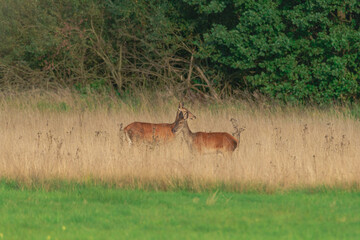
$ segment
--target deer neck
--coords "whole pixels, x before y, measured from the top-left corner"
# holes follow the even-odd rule
[[[179,120],[179,110],[176,115],[175,121],[171,124],[173,128]]]
[[[193,138],[195,134],[191,131],[188,125],[188,123],[186,120],[184,124],[183,130],[182,130],[184,135],[188,137]]]

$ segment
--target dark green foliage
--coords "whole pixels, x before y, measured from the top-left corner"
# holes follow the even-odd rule
[[[216,1],[197,3],[199,14],[209,14],[209,11],[200,11],[204,9],[212,9],[211,13],[219,15],[223,14],[224,5],[232,9],[236,19],[236,24],[230,23],[214,23],[209,31],[204,34],[204,42],[200,44],[198,57],[211,60],[213,64],[219,66],[220,70],[229,74],[229,79],[234,84],[251,91],[258,90],[272,98],[287,102],[313,103],[348,102],[359,98],[359,52],[360,40],[359,23],[360,3],[356,1],[296,1],[259,1],[245,0],[243,1]]]
[[[0,3],[0,31],[6,34],[0,34],[0,39],[3,44],[0,45],[0,60],[1,68],[5,68],[6,76],[9,85],[18,84],[21,79],[20,84],[28,88],[49,86],[49,84],[54,84],[64,86],[72,85],[76,82],[86,82],[90,75],[97,79],[96,72],[97,74],[95,60],[88,44],[90,36],[89,28],[91,24],[100,25],[102,20],[101,9],[93,0],[72,1],[72,0],[59,1],[45,0],[5,0]],[[40,84],[36,79],[41,79]]]
[[[85,89],[114,91],[121,95],[128,91],[157,90],[169,90],[183,97],[202,97],[206,95],[216,98],[243,92],[258,92],[276,101],[287,103],[313,104],[350,103],[360,99],[360,1],[320,0],[298,1],[272,0],[179,0],[175,1],[151,0],[126,1],[122,0],[68,0],[64,1],[42,0],[5,0],[0,3],[0,87],[5,89],[6,86],[47,87],[52,84]]]

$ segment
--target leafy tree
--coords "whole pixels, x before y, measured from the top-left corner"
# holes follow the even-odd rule
[[[223,15],[225,11],[230,12],[236,23],[232,21],[221,21],[213,22],[211,27],[203,36],[203,42],[198,44],[199,52],[198,57],[204,59],[210,59],[213,65],[219,68],[226,73],[233,85],[253,91],[258,90],[271,97],[286,102],[301,102],[328,103],[332,101],[346,102],[358,97],[359,87],[359,47],[360,41],[359,22],[360,4],[356,1],[323,1],[319,0],[301,1],[270,1],[266,0],[258,1],[245,0],[235,1],[186,1],[194,6],[203,17],[212,15],[219,16]]]
[[[305,1],[267,0],[177,0],[173,1],[157,0],[106,0],[67,0],[63,1],[43,0],[2,0],[0,6],[0,87],[17,84],[28,87],[47,87],[50,83],[82,89],[108,89],[119,94],[141,90],[169,90],[184,97],[224,97],[239,92],[259,92],[274,100],[286,103],[300,103],[329,104],[333,102],[347,103],[360,99],[360,3],[356,0],[309,0]]]

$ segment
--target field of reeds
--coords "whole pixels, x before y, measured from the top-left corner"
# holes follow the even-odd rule
[[[233,191],[242,191],[250,188],[269,189],[291,189],[323,186],[359,189],[360,184],[360,123],[345,109],[320,110],[313,108],[287,107],[274,107],[263,104],[254,104],[231,101],[215,104],[203,102],[185,103],[185,105],[198,119],[188,122],[192,131],[223,131],[231,133],[235,132],[230,118],[237,119],[238,128],[244,129],[240,136],[240,143],[230,159],[217,154],[200,156],[191,152],[181,135],[174,142],[164,145],[158,144],[130,147],[123,134],[123,127],[134,121],[140,121],[157,123],[174,121],[179,100],[173,97],[164,95],[155,97],[131,100],[100,96],[88,96],[84,97],[65,91],[56,94],[34,92],[23,94],[8,94],[0,96],[0,178],[17,180],[26,184],[43,183],[54,180],[61,180],[81,182],[93,181],[112,184],[124,188],[180,189],[200,190],[220,187]]]

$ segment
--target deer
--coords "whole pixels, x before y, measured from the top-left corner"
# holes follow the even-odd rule
[[[189,111],[184,107],[183,103],[180,102],[176,115],[175,121],[172,123],[154,123],[138,122],[134,122],[130,124],[124,128],[124,132],[130,146],[131,144],[140,142],[145,143],[152,143],[159,142],[164,143],[172,141],[175,137],[175,133],[172,130],[177,123],[180,119],[180,115],[183,111],[187,111],[187,117],[190,119],[196,119],[196,116]]]
[[[201,155],[207,153],[220,153],[225,156],[230,156],[237,147],[239,142],[235,137],[226,132],[192,132],[189,127],[187,121],[189,119],[191,119],[191,113],[187,109],[183,108],[179,108],[179,120],[177,121],[172,129],[172,132],[177,135],[178,133],[182,132],[185,140],[188,144],[191,150]]]

